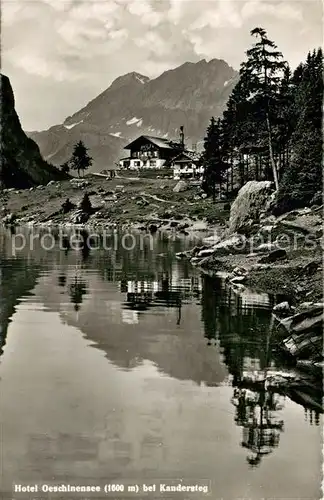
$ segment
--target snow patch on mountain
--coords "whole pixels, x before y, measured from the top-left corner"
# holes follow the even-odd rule
[[[235,82],[236,76],[235,76],[231,78],[230,79],[225,81],[224,83],[224,87],[228,86],[228,85],[233,83],[234,80]]]
[[[109,133],[109,135],[120,138],[122,137],[121,134],[121,132],[111,132],[113,133]]]
[[[132,125],[140,121],[141,119],[142,118],[138,118],[134,116],[133,118],[127,121],[126,120],[126,125]]]
[[[80,121],[72,124],[67,125],[63,124],[64,127],[69,130],[73,128],[77,125],[83,122],[83,120]]]
[[[142,125],[143,121],[143,119],[141,119],[137,122],[136,126],[137,124],[137,127],[140,127]]]
[[[139,76],[137,75],[136,74],[136,79],[142,83],[143,84],[145,84],[145,80]]]

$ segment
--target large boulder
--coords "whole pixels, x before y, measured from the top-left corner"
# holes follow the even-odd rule
[[[293,356],[300,359],[306,359],[312,361],[318,361],[322,359],[322,338],[316,333],[309,332],[296,335],[298,334],[293,334],[283,340],[283,345],[286,351],[287,351]]]
[[[222,256],[231,254],[246,253],[246,240],[244,236],[240,235],[234,235],[229,238],[222,241],[206,249],[200,251],[198,255],[199,258],[203,258],[212,255]]]
[[[208,244],[206,245],[211,245],[219,243],[221,241],[221,237],[220,236],[216,234],[213,234],[211,235],[202,239],[203,243]]]
[[[323,308],[323,304],[319,303],[312,306],[306,309],[293,317],[290,327],[293,332],[298,333],[302,333],[310,331],[314,331],[323,332],[323,317],[324,313]]]
[[[249,181],[241,188],[236,198],[231,207],[229,223],[229,233],[231,234],[237,232],[246,232],[248,228],[252,228],[253,224],[258,223],[261,215],[268,203],[273,191],[272,184],[270,181]]]
[[[281,324],[290,334],[282,340],[282,347],[293,356],[300,359],[305,359],[314,362],[319,361],[323,359],[323,322],[324,316],[322,303],[318,303],[307,307],[297,314],[281,320]]]
[[[304,303],[302,308],[300,312],[281,321],[281,325],[290,333],[295,333],[295,334],[312,332],[316,331],[322,335],[323,327],[323,318],[324,314],[323,303]]]
[[[173,189],[173,192],[177,193],[182,192],[187,190],[188,186],[187,182],[183,181],[185,180],[180,180],[175,186]]]
[[[258,262],[262,264],[272,263],[277,261],[278,260],[284,259],[287,258],[287,254],[286,250],[282,249],[278,249],[271,251],[269,254],[264,256],[260,258]]]
[[[275,243],[268,242],[266,243],[262,243],[255,248],[254,251],[256,253],[265,253],[274,251],[278,249],[278,245]]]
[[[273,311],[276,314],[282,316],[290,316],[293,311],[293,310],[288,301],[284,301],[279,303],[274,306]]]
[[[207,222],[203,221],[197,221],[192,224],[191,229],[193,231],[206,231],[208,228],[208,226]],[[218,242],[220,239],[219,237]]]

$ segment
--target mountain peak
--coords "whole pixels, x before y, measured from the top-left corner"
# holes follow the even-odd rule
[[[137,85],[142,85],[146,83],[150,80],[149,77],[146,76],[136,72],[130,72],[115,79],[112,83],[110,87],[110,89],[115,88],[119,88],[123,86],[128,85],[135,83]]]
[[[208,61],[208,64],[212,65],[216,65],[227,67],[232,67],[223,59],[222,59],[213,58]]]
[[[117,160],[125,155],[124,146],[140,135],[146,135],[173,138],[177,137],[180,124],[184,126],[188,143],[197,143],[203,138],[211,116],[219,117],[225,108],[228,97],[232,90],[237,74],[227,63],[219,59],[203,60],[191,62],[187,61],[176,68],[169,69],[157,77],[151,79],[137,72],[127,73],[114,80],[112,84],[80,110],[66,120],[63,125],[34,136],[41,147],[41,152],[56,165],[62,164],[72,152],[73,144],[82,138],[89,149],[94,160],[93,171],[98,171],[114,165]]]

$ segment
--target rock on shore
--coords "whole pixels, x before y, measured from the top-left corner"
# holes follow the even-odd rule
[[[231,234],[237,232],[244,232],[250,228],[254,224],[259,222],[261,212],[265,210],[270,201],[270,197],[273,191],[272,183],[268,181],[249,181],[241,188],[236,198],[231,207],[229,223],[229,233]]]

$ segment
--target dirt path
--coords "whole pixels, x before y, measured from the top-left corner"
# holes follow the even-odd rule
[[[158,197],[155,195],[148,194],[144,192],[141,192],[140,195],[142,196],[149,197],[159,202],[170,203],[170,200],[163,199]],[[188,201],[186,202],[188,205],[192,205],[194,204]],[[172,201],[172,203],[181,203],[182,205],[182,202]]]

